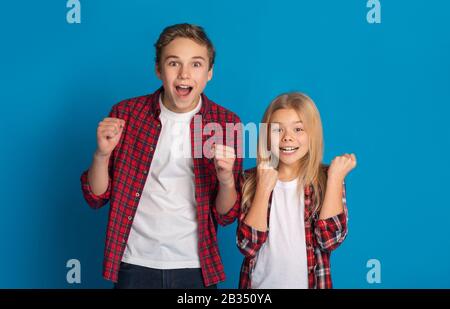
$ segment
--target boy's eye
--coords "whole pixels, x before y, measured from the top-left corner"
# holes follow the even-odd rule
[[[202,64],[199,62],[194,62],[193,65],[193,67],[201,67]]]
[[[178,62],[174,61],[171,61],[167,64],[170,66],[174,67],[178,65]]]

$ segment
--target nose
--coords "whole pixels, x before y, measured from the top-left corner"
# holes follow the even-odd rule
[[[180,68],[179,73],[179,78],[182,79],[188,79],[189,77],[189,71],[187,66],[182,65]]]
[[[293,141],[292,137],[286,132],[282,138],[282,141],[285,142]]]

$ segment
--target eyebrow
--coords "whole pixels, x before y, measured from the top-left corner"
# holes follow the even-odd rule
[[[169,55],[165,57],[165,61],[166,60],[170,58],[180,59],[181,58],[175,55]],[[203,57],[201,56],[195,56],[191,58],[193,59],[197,59],[205,61],[207,60]]]
[[[301,121],[294,121],[290,123],[292,124],[296,124],[300,123],[303,124],[303,122]],[[270,123],[279,124],[284,124],[286,123],[278,122],[272,122]]]

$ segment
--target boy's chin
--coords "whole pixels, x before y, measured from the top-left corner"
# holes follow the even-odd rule
[[[196,106],[196,104],[192,101],[195,99],[191,98],[188,100],[174,100],[174,102],[173,103],[176,109],[181,112],[186,112],[190,110],[193,110]]]
[[[179,109],[185,109],[193,106],[194,105],[193,98],[189,98],[183,99],[177,98],[174,101],[175,106]]]
[[[186,107],[190,106],[194,102],[196,97],[198,97],[198,95],[192,92],[190,94],[185,96],[181,96],[175,93],[173,97],[174,98],[174,102],[176,105],[181,107],[182,106]]]

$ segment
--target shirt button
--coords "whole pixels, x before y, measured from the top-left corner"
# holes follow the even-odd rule
[[[136,197],[139,197],[140,195],[139,191],[138,193],[137,191],[135,194]]]
[[[147,174],[147,171],[146,170],[142,173]]]
[[[159,123],[158,122],[157,127],[160,127],[162,125]]]
[[[150,151],[153,152],[154,148],[152,147],[150,147]]]
[[[132,216],[128,216],[128,220],[131,221],[132,220]]]

